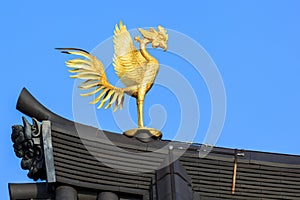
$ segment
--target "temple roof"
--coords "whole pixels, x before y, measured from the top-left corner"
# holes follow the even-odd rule
[[[36,110],[28,107],[34,100],[30,98],[22,102],[22,93],[17,107],[21,112],[42,122],[41,129],[48,127],[47,145],[51,150],[45,162],[44,174],[49,183],[56,185],[68,185],[78,189],[81,193],[93,195],[99,191],[112,191],[124,196],[132,194],[138,199],[155,199],[159,194],[157,186],[164,176],[164,168],[174,165],[170,170],[179,176],[182,181],[192,188],[194,199],[245,199],[249,200],[260,199],[300,199],[300,156],[216,147],[212,147],[199,144],[164,140],[152,140],[146,143],[135,137],[130,138],[124,135],[101,130],[67,120],[47,110],[40,109],[41,104],[33,103]],[[42,145],[46,145],[44,137]],[[41,179],[43,173],[39,173]]]
[[[77,186],[98,189],[108,189],[117,191],[130,192],[137,194],[142,193],[148,190],[151,184],[151,178],[154,172],[160,165],[166,157],[167,152],[155,153],[155,156],[147,157],[142,154],[154,151],[172,143],[175,154],[183,154],[179,159],[192,181],[193,190],[200,193],[200,197],[218,197],[222,199],[255,199],[259,198],[280,199],[290,198],[291,199],[300,198],[300,157],[296,156],[252,151],[239,151],[245,155],[237,158],[237,168],[235,194],[231,194],[232,188],[234,165],[235,149],[222,148],[214,147],[208,155],[203,158],[199,158],[199,154],[201,145],[193,144],[186,149],[187,145],[179,142],[165,141],[153,141],[150,143],[144,143],[134,139],[115,133],[103,132],[113,144],[107,144],[106,139],[91,140],[82,136],[79,137],[74,131],[67,131],[54,125],[52,127],[52,137],[56,176],[58,182],[73,184]],[[139,170],[146,173],[136,174]],[[111,167],[115,167],[120,170],[112,170]],[[107,162],[109,166],[102,165]],[[114,148],[115,145],[120,148]]]

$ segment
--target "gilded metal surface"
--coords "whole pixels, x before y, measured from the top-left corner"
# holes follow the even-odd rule
[[[137,128],[128,130],[124,132],[124,134],[130,137],[135,136],[137,136],[137,134],[143,133],[147,134],[148,133],[155,137],[159,138],[163,135],[162,134],[160,131],[153,128],[150,128],[144,127],[142,128]]]
[[[102,62],[95,57],[84,50],[75,48],[57,48],[58,50],[62,50],[63,53],[67,53],[84,57],[85,59],[78,58],[67,61],[66,65],[71,68],[69,71],[74,74],[71,78],[77,78],[86,80],[79,86],[80,89],[85,90],[93,88],[92,92],[81,94],[81,96],[89,96],[98,93],[98,96],[90,103],[93,104],[100,103],[98,108],[102,108],[105,104],[105,110],[114,104],[114,112],[119,108],[122,109],[124,98],[124,94],[126,94],[136,98],[138,114],[138,129],[144,128],[143,115],[143,108],[145,95],[151,88],[154,83],[157,74],[159,70],[159,63],[154,57],[150,55],[146,48],[146,45],[151,43],[153,48],[160,47],[166,51],[167,47],[168,35],[164,27],[158,26],[156,31],[153,27],[147,30],[140,28],[138,29],[142,36],[135,36],[134,40],[139,43],[139,50],[134,47],[131,37],[125,26],[120,21],[120,24],[115,26],[114,37],[114,66],[117,75],[126,87],[124,88],[117,88],[110,84],[107,78]],[[158,131],[152,134],[155,136],[160,136]]]

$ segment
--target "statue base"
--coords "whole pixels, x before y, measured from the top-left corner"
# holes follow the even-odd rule
[[[123,134],[129,137],[134,137],[143,142],[148,142],[154,139],[159,139],[163,136],[162,135],[161,131],[157,130],[153,128],[150,128],[145,127],[141,128],[137,128],[128,130],[124,132],[123,133]]]

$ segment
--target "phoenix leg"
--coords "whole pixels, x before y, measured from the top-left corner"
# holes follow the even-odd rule
[[[140,128],[144,127],[143,114],[144,99],[144,95],[146,94],[139,92],[138,94],[137,103],[138,119],[138,127]]]
[[[143,108],[144,100],[137,99],[137,103],[138,115],[138,127],[140,128],[144,127],[143,116]]]

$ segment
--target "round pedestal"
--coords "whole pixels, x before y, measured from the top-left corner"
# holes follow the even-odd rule
[[[162,135],[161,131],[157,130],[153,128],[148,128],[144,127],[142,128],[137,128],[128,130],[123,133],[125,135],[129,137],[134,137],[144,142],[148,142],[154,139],[159,139],[163,136]]]

